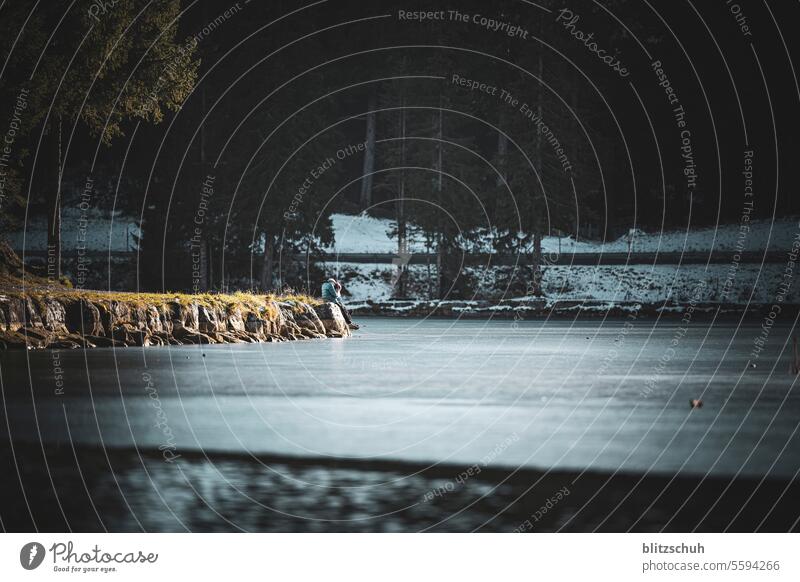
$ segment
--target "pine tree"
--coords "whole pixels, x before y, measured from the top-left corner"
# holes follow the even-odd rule
[[[66,151],[66,141],[76,125],[82,125],[105,146],[125,133],[125,125],[132,120],[157,123],[163,120],[167,110],[176,111],[193,89],[199,62],[194,57],[195,46],[189,39],[181,43],[177,37],[180,0],[151,3],[141,0],[121,0],[102,12],[97,3],[82,0],[68,10],[56,3],[40,3],[24,0],[2,8],[0,38],[13,39],[23,32],[9,56],[9,68],[3,82],[0,100],[6,101],[24,88],[30,93],[24,128],[29,151],[38,148],[37,165],[27,177],[46,202],[48,221],[48,246],[57,260],[56,275],[60,274],[60,214],[62,179],[70,152]],[[41,55],[41,60],[29,58],[31,54]]]

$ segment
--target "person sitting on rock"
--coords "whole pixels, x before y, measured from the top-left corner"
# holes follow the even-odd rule
[[[357,324],[353,323],[350,315],[343,303],[341,297],[342,284],[334,278],[328,278],[322,285],[321,291],[322,293],[322,299],[327,302],[335,303],[339,307],[346,322],[351,329],[357,329],[360,327]]]

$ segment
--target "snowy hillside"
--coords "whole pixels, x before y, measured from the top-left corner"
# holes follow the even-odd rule
[[[699,302],[766,303],[772,302],[787,265],[782,264],[738,264],[732,276],[731,264],[705,265],[549,266],[544,271],[543,289],[549,298],[564,300],[637,301],[653,303],[671,299],[681,303],[695,297]],[[739,225],[724,225],[716,228],[658,233],[635,232],[606,243],[560,238],[560,253],[636,252],[755,251],[767,249],[787,252],[800,229],[796,220],[778,221],[752,221],[749,231],[740,231]],[[392,221],[363,216],[333,215],[335,245],[329,250],[342,253],[397,253],[397,241],[390,234],[394,226]],[[393,277],[396,267],[390,264],[363,264],[339,262],[326,267],[344,281],[349,302],[390,300],[394,292]],[[476,298],[502,298],[502,289],[496,289],[497,267],[486,270],[470,267],[465,271],[477,281]],[[418,289],[426,289],[430,277],[426,265],[412,265],[408,273]],[[790,303],[800,303],[800,277],[795,277],[785,300]],[[559,238],[547,236],[543,241],[544,251],[559,252]],[[411,252],[425,252],[423,245],[419,241],[410,243]],[[723,293],[729,277],[730,291]]]
[[[78,208],[63,208],[62,213],[62,247],[64,251],[74,250],[83,244],[87,250],[102,251],[123,251],[135,249],[135,237],[140,234],[137,222],[130,218],[119,213],[112,215],[89,209],[85,214]],[[47,225],[44,217],[37,217],[28,221],[25,229],[7,234],[9,242],[14,249],[30,251],[45,251],[47,247]],[[85,234],[80,233],[83,227]]]
[[[579,253],[622,252],[655,252],[734,251],[740,243],[746,252],[767,249],[778,251],[789,248],[794,237],[800,232],[797,220],[786,219],[778,221],[756,220],[750,222],[748,231],[741,231],[738,224],[699,229],[648,233],[637,230],[612,241],[603,242],[591,241],[577,241],[572,237],[543,237],[543,248],[544,252]],[[390,235],[397,226],[394,221],[362,215],[333,214],[332,218],[335,241],[329,251],[343,253],[397,253],[397,238]],[[410,252],[425,252],[424,241],[412,239],[409,243]],[[476,251],[491,252],[491,241],[488,234],[484,241]]]

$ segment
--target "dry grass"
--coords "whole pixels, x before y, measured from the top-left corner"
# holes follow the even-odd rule
[[[310,305],[318,305],[322,303],[321,299],[307,295],[308,294],[298,293],[293,292],[291,293],[279,296],[273,296],[276,301],[292,301],[309,304]]]
[[[8,296],[17,297],[26,296],[41,304],[46,299],[67,302],[82,300],[94,303],[120,302],[135,307],[155,306],[159,307],[175,301],[182,305],[198,304],[209,308],[222,309],[229,313],[238,309],[244,313],[248,312],[267,313],[271,316],[277,316],[277,308],[273,302],[292,301],[315,305],[321,304],[321,300],[304,294],[290,292],[286,294],[260,294],[249,292],[237,292],[230,294],[201,293],[195,294],[177,292],[155,293],[122,292],[74,289],[64,285],[52,285],[44,278],[27,275],[24,280],[3,273],[0,277],[0,293]]]

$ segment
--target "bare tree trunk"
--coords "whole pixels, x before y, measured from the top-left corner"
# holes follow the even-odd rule
[[[442,274],[443,266],[442,239],[441,233],[437,233],[437,238],[436,270],[437,276],[437,299],[444,299],[445,294]]]
[[[436,163],[438,177],[437,184],[438,200],[440,207],[442,204],[443,180],[443,147],[442,143],[443,135],[442,98],[440,94],[439,99],[438,121],[437,136],[437,165]],[[445,261],[443,255],[444,249],[442,248],[445,237],[443,237],[443,223],[440,223],[437,245],[437,290],[439,299],[443,299],[446,293],[443,270],[445,266]]]
[[[199,128],[200,132],[199,138],[200,154],[200,161],[203,168],[202,171],[205,171],[206,153],[206,122],[202,121]],[[203,116],[205,116],[207,112],[206,99],[206,89],[207,83],[202,83],[200,88],[201,98],[201,111]]]
[[[47,278],[52,282],[58,281],[61,275],[61,257],[62,253],[61,234],[61,186],[63,169],[62,164],[61,139],[61,121],[60,116],[57,121],[49,126],[47,139],[48,145],[44,160],[45,169],[43,170],[45,195],[47,210]]]
[[[532,292],[535,296],[539,296],[543,295],[542,290],[542,280],[543,276],[542,267],[542,235],[540,231],[537,227],[534,233],[534,237],[532,285]]]
[[[537,60],[538,64],[538,74],[539,80],[537,106],[537,116],[543,123],[543,100],[544,96],[543,81],[544,72],[543,65],[543,57],[540,49]],[[536,157],[537,169],[541,175],[543,171],[543,141],[541,131],[537,131],[536,136]]]
[[[579,142],[580,130],[578,108],[578,92],[573,89],[571,97],[571,106],[574,113],[573,124],[573,133],[571,147],[571,158],[570,163],[577,163],[579,152]]]
[[[432,300],[434,296],[433,281],[431,270],[431,265],[430,258],[432,247],[432,239],[430,233],[426,233],[426,266],[427,270],[428,290],[428,298]]]
[[[405,193],[406,175],[405,171],[406,157],[406,145],[405,141],[406,131],[406,120],[405,97],[401,101],[400,133],[401,137],[401,177],[398,201],[398,261],[396,277],[395,295],[400,298],[405,298],[406,294],[406,278],[405,274],[408,258],[407,237],[405,213]]]
[[[265,233],[265,241],[264,248],[260,281],[262,291],[266,293],[271,292],[274,288],[273,276],[274,266],[274,238],[270,233]]]
[[[508,141],[505,135],[498,132],[497,152],[498,154],[498,166],[497,168],[500,173],[497,178],[497,186],[502,187],[508,178],[507,173],[507,161]]]
[[[368,105],[368,110],[366,128],[365,151],[363,165],[363,173],[361,182],[360,205],[361,209],[365,210],[372,205],[372,193],[375,152],[376,124],[374,110],[376,106],[376,96],[374,90],[370,94]]]
[[[534,295],[541,296],[542,292],[541,284],[542,280],[542,236],[540,220],[535,195],[534,196],[534,202],[532,206],[534,214],[533,218],[534,240],[531,289]],[[543,112],[544,88],[543,86],[544,70],[543,56],[541,46],[538,55],[537,63],[539,82],[537,106],[537,112],[539,119],[543,121]],[[543,154],[543,139],[541,131],[537,131],[536,144],[536,161],[542,182],[544,182],[543,171],[544,173]],[[542,24],[540,21],[540,38],[542,31]]]

